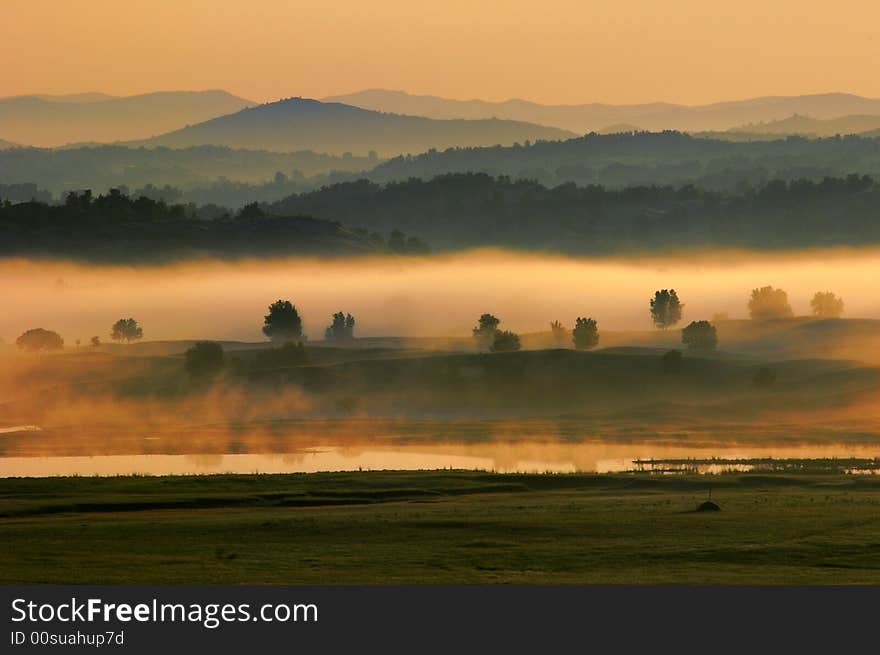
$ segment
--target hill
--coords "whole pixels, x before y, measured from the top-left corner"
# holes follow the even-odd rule
[[[533,181],[461,173],[380,185],[364,180],[327,186],[315,191],[293,195],[266,208],[276,215],[306,215],[341,221],[347,225],[382,232],[397,228],[425,239],[436,250],[478,247],[500,247],[577,254],[594,254],[713,247],[768,249],[880,243],[880,224],[875,220],[880,188],[870,177],[827,178],[821,182],[775,180],[754,188],[727,193],[701,190],[689,185],[678,187],[642,186],[618,190],[595,186],[563,185],[552,189]]]
[[[572,136],[570,132],[527,123],[494,119],[482,120],[442,120],[377,112],[337,103],[327,103],[301,98],[291,98],[246,109],[147,140],[142,145],[180,147],[210,144],[240,148],[279,151],[312,150],[317,152],[366,154],[371,150],[381,155],[423,152],[433,148],[443,149],[453,146],[469,147],[502,144],[506,145],[533,140],[558,140]]]
[[[404,180],[414,176],[425,179],[451,172],[478,172],[534,180],[550,186],[571,182],[616,187],[635,185],[694,184],[705,188],[732,189],[763,183],[773,178],[788,179],[808,178],[816,180],[855,173],[880,174],[880,140],[855,136],[839,138],[811,139],[800,137],[750,139],[702,138],[678,132],[627,132],[607,135],[593,134],[561,141],[533,143],[529,146],[509,147],[458,148],[410,157],[396,157],[379,164],[367,177],[375,181]]]
[[[663,103],[620,105],[596,103],[573,105],[546,105],[519,99],[496,102],[477,100],[456,100],[381,89],[372,89],[355,93],[330,97],[327,101],[340,102],[369,109],[446,119],[463,118],[473,119],[495,117],[554,126],[580,133],[599,131],[610,125],[624,123],[637,125],[642,129],[654,131],[664,130],[703,131],[725,130],[749,123],[779,120],[795,114],[806,114],[822,119],[858,114],[880,114],[880,100],[840,93],[782,97],[767,97],[692,106]]]
[[[329,255],[388,252],[406,252],[418,246],[425,247],[417,241],[400,247],[390,248],[381,235],[346,229],[336,222],[301,216],[273,217],[254,211],[233,216],[223,215],[211,220],[200,220],[191,206],[171,205],[144,197],[133,199],[114,190],[110,194],[93,197],[90,191],[69,194],[61,206],[35,201],[14,204],[0,203],[0,256],[65,257],[76,260],[125,263],[152,262],[213,257],[280,256],[292,254]]]
[[[797,135],[827,137],[837,135],[860,134],[873,131],[880,132],[880,115],[852,115],[829,119],[818,119],[802,115],[795,114],[787,118],[780,120],[763,123],[750,123],[731,130],[729,132],[740,133],[775,135]]]
[[[0,150],[14,149],[21,147],[17,144],[1,139],[0,140]]]
[[[237,97],[223,91],[212,90],[198,92],[184,91],[160,92],[124,97],[105,96],[101,94],[84,94],[72,96],[21,96],[0,98],[0,123],[3,127],[4,136],[18,142],[47,147],[52,147],[75,142],[106,142],[145,138],[190,124],[233,112],[252,105],[251,101]]]
[[[351,173],[365,171],[375,166],[379,161],[365,157],[340,157],[305,151],[285,153],[262,151],[237,150],[220,146],[201,146],[177,149],[163,147],[149,148],[132,148],[116,145],[60,149],[20,148],[0,152],[0,184],[35,183],[60,197],[66,191],[85,188],[101,191],[116,187],[128,187],[133,191],[150,186],[159,188],[144,191],[145,195],[155,196],[166,184],[176,188],[173,195],[165,194],[163,198],[170,201],[182,199],[180,193],[199,187],[205,189],[205,194],[185,199],[201,203],[208,202],[233,206],[264,199],[255,190],[239,189],[242,183],[272,183],[275,187],[273,200],[305,187],[307,177],[345,172]],[[229,193],[233,191],[241,191],[233,198]],[[238,198],[245,202],[231,202]]]

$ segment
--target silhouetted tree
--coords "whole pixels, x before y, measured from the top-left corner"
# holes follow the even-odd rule
[[[405,234],[396,228],[389,234],[388,245],[390,250],[396,253],[404,253],[406,249]]]
[[[431,251],[426,243],[417,237],[413,236],[407,237],[401,230],[395,229],[390,233],[387,245],[392,252],[400,254],[410,254],[414,255],[423,254],[427,254]]]
[[[477,327],[473,328],[473,335],[477,343],[478,348],[482,350],[489,349],[493,344],[500,320],[491,314],[485,313],[479,317]]]
[[[209,380],[215,378],[223,369],[225,362],[225,357],[223,349],[219,343],[208,341],[202,341],[195,344],[185,352],[185,368],[190,377],[196,380]]]
[[[265,216],[265,213],[258,202],[252,202],[251,203],[244,205],[237,214],[238,219],[247,219],[260,218]]]
[[[60,350],[63,348],[64,342],[60,335],[53,331],[40,328],[28,330],[18,337],[15,342],[19,349],[25,350],[31,352]]]
[[[689,348],[699,350],[714,350],[717,346],[718,341],[716,328],[708,321],[703,320],[692,322],[682,330],[682,343]]]
[[[283,342],[288,341],[300,341],[302,337],[302,320],[295,306],[288,300],[279,300],[269,305],[269,314],[264,317],[263,333],[273,341]]]
[[[99,336],[92,336],[90,342],[92,347],[99,347],[101,344]]]
[[[748,304],[748,308],[752,319],[757,320],[762,320],[784,318],[789,318],[793,316],[793,311],[788,301],[787,293],[781,289],[775,289],[771,286],[765,286],[765,287],[753,289]]]
[[[554,321],[550,323],[552,336],[554,343],[557,347],[564,347],[569,340],[569,331],[558,321]]]
[[[844,313],[844,301],[833,293],[829,292],[817,292],[811,301],[811,306],[814,316],[822,318],[838,318]]]
[[[674,374],[681,371],[683,364],[683,357],[681,351],[673,349],[665,353],[660,357],[661,365],[661,369],[664,374]]]
[[[491,348],[491,352],[507,352],[516,351],[521,348],[519,335],[509,331],[495,331]]]
[[[591,318],[585,318],[577,317],[575,326],[572,332],[573,342],[574,347],[578,350],[587,350],[595,347],[599,341],[599,337],[597,327],[597,322]]]
[[[659,328],[666,329],[674,325],[680,321],[683,307],[674,289],[663,289],[655,292],[654,298],[650,300],[650,309],[653,322]]]
[[[354,339],[355,318],[350,314],[345,314],[341,311],[333,314],[332,323],[325,329],[325,339],[330,340],[341,341]]]
[[[143,338],[143,330],[138,324],[136,320],[132,318],[127,319],[119,319],[112,327],[111,338],[116,341],[123,341],[127,343]]]

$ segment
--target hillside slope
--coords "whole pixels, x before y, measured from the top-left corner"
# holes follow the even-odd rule
[[[188,91],[159,92],[125,97],[115,97],[87,94],[72,96],[23,96],[0,98],[0,121],[4,137],[16,142],[45,147],[54,147],[76,142],[108,142],[122,140],[140,139],[233,112],[252,105],[251,101],[217,90],[196,92]]]
[[[168,133],[146,141],[143,145],[154,146],[184,147],[209,144],[241,148],[280,151],[310,150],[338,154],[347,152],[362,156],[373,150],[381,155],[424,152],[432,148],[442,149],[454,146],[482,146],[538,140],[557,140],[572,137],[570,132],[527,123],[493,119],[473,121],[465,120],[436,120],[422,117],[380,113],[337,103],[324,103],[304,98],[292,98],[247,109]]]

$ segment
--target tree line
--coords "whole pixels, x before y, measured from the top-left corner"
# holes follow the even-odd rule
[[[75,259],[122,262],[167,260],[198,256],[266,256],[292,254],[310,254],[325,255],[374,253],[425,254],[430,250],[425,242],[394,228],[384,236],[378,232],[361,229],[348,229],[338,222],[302,216],[279,217],[267,214],[256,205],[247,206],[235,214],[223,213],[210,220],[200,220],[188,205],[168,203],[143,196],[132,197],[112,188],[108,193],[95,196],[90,190],[69,192],[58,205],[35,200],[16,204],[6,201],[0,203],[0,255],[64,256]]]
[[[399,228],[427,240],[436,251],[481,246],[493,246],[583,254],[618,252],[637,252],[718,246],[769,249],[872,243],[880,242],[880,221],[875,210],[880,204],[880,186],[872,176],[856,175],[820,179],[772,180],[759,185],[725,192],[708,190],[689,185],[678,186],[646,185],[616,189],[602,186],[567,184],[549,188],[538,181],[478,173],[449,173],[430,178],[383,183],[361,180],[331,185],[315,191],[293,195],[264,207],[267,213],[279,215],[301,214],[340,221],[347,225],[371,231]]]

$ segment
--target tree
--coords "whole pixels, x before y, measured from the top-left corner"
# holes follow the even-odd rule
[[[500,320],[491,314],[485,313],[480,316],[477,327],[473,328],[473,335],[477,343],[478,348],[482,350],[489,349],[493,344]]]
[[[793,311],[788,301],[787,293],[781,289],[775,289],[771,286],[765,286],[765,287],[753,289],[748,304],[750,315],[753,320],[763,320],[785,318],[789,318],[793,316]]]
[[[53,331],[40,328],[35,328],[25,332],[16,339],[16,344],[18,348],[30,352],[59,350],[63,349],[64,342],[60,335]]]
[[[329,340],[342,341],[354,339],[354,334],[355,318],[350,314],[345,314],[341,311],[333,314],[332,323],[325,329],[325,338]]]
[[[597,322],[591,318],[585,318],[577,317],[575,325],[572,334],[574,347],[578,350],[588,350],[595,347],[599,341],[599,337],[597,329]]]
[[[397,253],[405,253],[406,247],[405,234],[397,229],[393,229],[389,236],[388,246],[391,251]]]
[[[216,342],[202,341],[195,344],[185,352],[185,369],[191,378],[199,380],[207,380],[215,378],[223,369],[225,362],[225,356],[222,346]]]
[[[269,305],[269,314],[264,317],[263,333],[273,341],[281,342],[302,340],[302,320],[295,306],[288,300],[279,300]]]
[[[652,318],[655,325],[659,328],[666,329],[674,325],[680,321],[683,307],[674,289],[663,289],[655,292],[654,298],[650,300],[650,309]]]
[[[495,331],[491,348],[491,352],[505,352],[518,351],[521,346],[519,336],[511,331]]]
[[[673,349],[674,350],[667,351],[661,358],[661,368],[664,374],[675,374],[681,371],[683,363],[683,359],[681,351]]]
[[[90,341],[91,345],[91,346],[96,348],[100,346],[101,344],[99,336],[93,336]]]
[[[833,292],[817,292],[811,301],[811,305],[814,316],[822,318],[838,318],[844,313],[844,301],[836,296]]]
[[[564,347],[569,340],[569,331],[558,321],[554,321],[550,323],[553,341],[557,347]]]
[[[715,326],[704,320],[692,322],[682,330],[682,343],[689,348],[699,350],[714,350],[717,346],[717,332]]]
[[[120,319],[112,326],[111,338],[116,341],[123,341],[130,343],[143,337],[143,330],[138,324],[136,320],[132,318]]]

